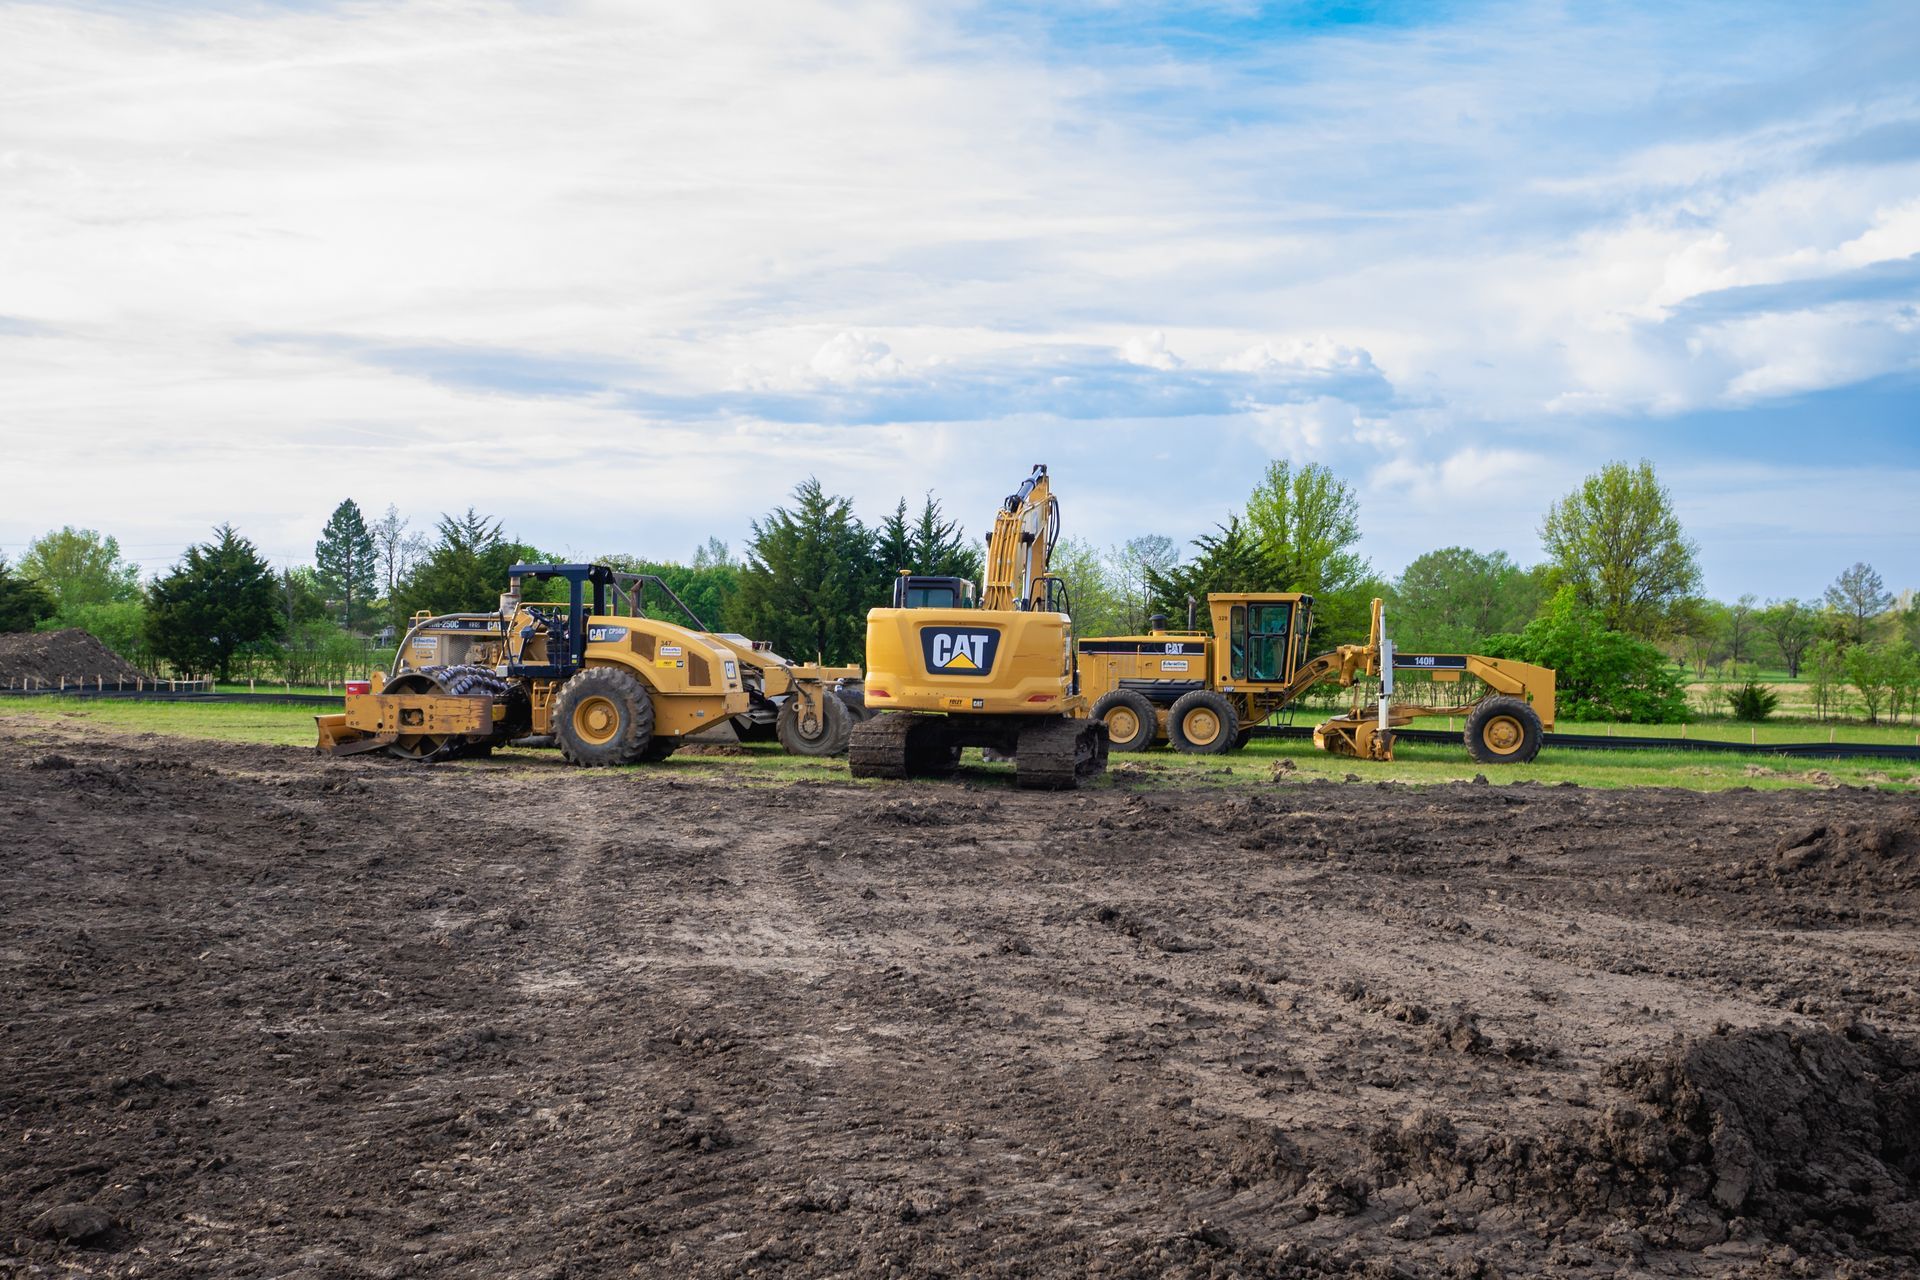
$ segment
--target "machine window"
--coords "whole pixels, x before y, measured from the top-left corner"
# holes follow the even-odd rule
[[[1230,672],[1233,679],[1242,679],[1246,677],[1247,623],[1247,610],[1245,606],[1234,605],[1230,614]]]
[[[1284,681],[1292,608],[1287,604],[1253,606],[1251,610],[1251,629],[1248,639],[1250,673],[1248,678],[1255,681]]]
[[[957,591],[949,584],[928,586],[909,586],[906,591],[906,607],[912,609],[950,609],[960,607]]]

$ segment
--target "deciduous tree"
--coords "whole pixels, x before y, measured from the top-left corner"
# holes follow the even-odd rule
[[[1152,575],[1170,573],[1179,562],[1179,548],[1172,538],[1157,533],[1130,538],[1110,556],[1125,613],[1124,628],[1128,634],[1138,634],[1147,630],[1155,607]],[[1184,616],[1169,620],[1175,625],[1184,625]]]
[[[1846,639],[1853,644],[1862,644],[1867,640],[1870,623],[1893,606],[1893,595],[1886,590],[1882,577],[1866,562],[1857,562],[1840,574],[1825,591],[1825,601],[1841,622]]]
[[[389,504],[385,514],[367,527],[373,539],[382,592],[390,599],[410,572],[414,564],[428,552],[431,543],[418,532],[409,532],[410,521],[400,516],[395,505]]]
[[[1080,637],[1121,634],[1126,632],[1126,612],[1122,589],[1112,566],[1098,548],[1084,540],[1064,536],[1055,548],[1049,570],[1064,582],[1068,589],[1075,634]]]
[[[87,529],[68,526],[48,533],[30,543],[18,567],[18,573],[41,584],[53,598],[57,613],[89,605],[137,600],[140,596],[139,567],[124,560],[116,538]]]
[[[1409,652],[1473,652],[1482,637],[1521,630],[1536,614],[1545,598],[1544,574],[1518,566],[1503,550],[1485,554],[1461,547],[1450,547],[1417,556],[1394,582],[1389,591],[1390,630],[1399,648]]]
[[[1596,613],[1603,627],[1649,638],[1667,633],[1673,607],[1693,594],[1699,583],[1696,545],[1685,536],[1666,489],[1659,483],[1651,463],[1643,460],[1636,468],[1621,462],[1610,463],[1550,508],[1541,532],[1558,580],[1572,588],[1581,604]]]
[[[1798,678],[1806,650],[1818,638],[1819,614],[1793,597],[1779,601],[1770,601],[1757,617],[1757,626],[1773,641],[1781,656],[1790,677]]]
[[[1555,669],[1559,715],[1569,720],[1681,723],[1691,718],[1678,674],[1656,646],[1632,635],[1603,627],[1595,613],[1583,605],[1570,587],[1562,587],[1543,613],[1518,633],[1487,637],[1481,648],[1487,656],[1513,658]]]

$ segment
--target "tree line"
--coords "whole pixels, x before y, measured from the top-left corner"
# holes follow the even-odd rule
[[[1361,513],[1354,489],[1326,466],[1273,461],[1241,502],[1184,550],[1164,534],[1144,532],[1107,549],[1070,536],[1056,548],[1052,567],[1068,586],[1079,635],[1140,634],[1157,614],[1182,628],[1192,601],[1204,627],[1204,596],[1214,591],[1297,590],[1316,597],[1316,649],[1365,638],[1371,598],[1387,600],[1390,629],[1402,651],[1477,652],[1537,662],[1558,670],[1562,713],[1569,719],[1685,720],[1687,677],[1748,676],[1747,714],[1766,701],[1762,668],[1804,680],[1819,714],[1837,712],[1848,689],[1869,720],[1913,714],[1920,696],[1920,607],[1897,604],[1878,571],[1861,562],[1841,572],[1818,600],[1703,597],[1697,554],[1651,464],[1610,463],[1546,509],[1539,529],[1545,559],[1526,566],[1504,552],[1449,546],[1424,553],[1387,580],[1359,552]],[[471,508],[418,530],[392,506],[375,520],[344,499],[319,531],[311,564],[272,570],[249,540],[225,525],[148,584],[111,536],[68,527],[37,538],[14,567],[0,560],[0,629],[81,626],[129,658],[196,672],[271,671],[294,682],[345,672],[417,614],[490,609],[513,562],[553,559]],[[741,556],[712,537],[683,562],[609,553],[595,559],[664,580],[708,629],[745,633],[796,659],[861,662],[866,609],[886,602],[899,571],[980,579],[984,547],[927,492],[915,508],[904,497],[875,524],[861,521],[851,500],[810,479],[755,522]],[[666,599],[654,597],[649,612],[686,622]]]

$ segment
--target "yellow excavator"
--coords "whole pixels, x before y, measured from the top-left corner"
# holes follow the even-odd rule
[[[1064,583],[1047,571],[1060,531],[1060,511],[1045,465],[1039,465],[997,511],[987,547],[985,588],[976,602],[974,584],[963,578],[901,574],[894,582],[892,604],[868,612],[865,705],[874,717],[852,728],[849,765],[855,778],[896,778],[951,774],[966,746],[1015,761],[1016,785],[1029,789],[1070,789],[1107,766],[1107,726],[1087,716],[1075,669],[1070,603]]]

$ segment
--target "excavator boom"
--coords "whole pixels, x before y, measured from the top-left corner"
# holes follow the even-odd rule
[[[1045,464],[1036,464],[1028,478],[1002,502],[989,537],[986,558],[986,579],[980,607],[989,610],[1028,610],[1045,608],[1049,557],[1058,537],[1060,525],[1059,506],[1051,492],[1050,481]]]

